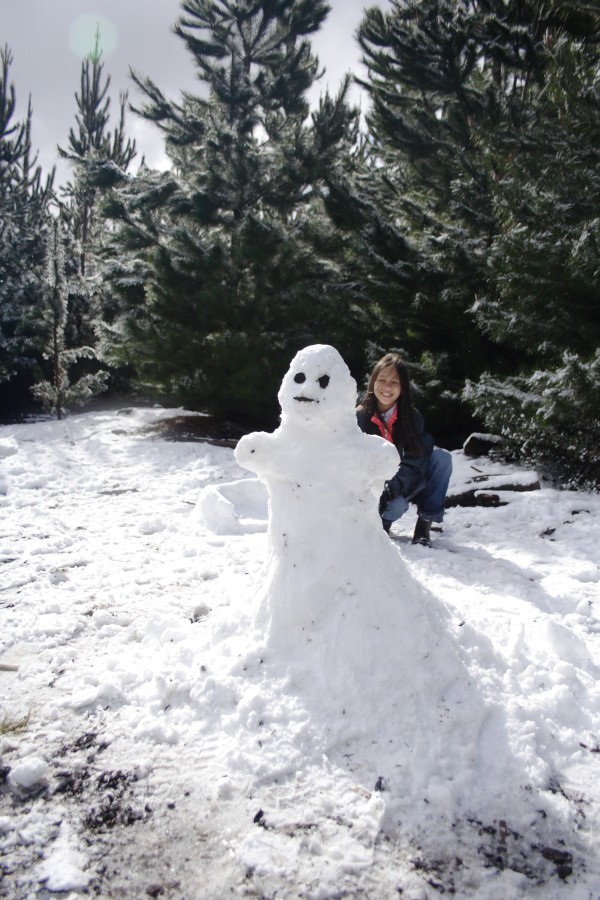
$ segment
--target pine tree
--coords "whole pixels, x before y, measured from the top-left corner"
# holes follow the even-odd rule
[[[95,50],[82,61],[80,77],[80,90],[75,96],[78,112],[76,116],[77,129],[71,128],[69,133],[68,150],[58,147],[60,155],[71,162],[75,169],[75,180],[67,185],[64,191],[73,217],[73,228],[79,244],[79,272],[83,278],[87,275],[89,250],[94,238],[97,189],[95,179],[97,167],[109,161],[126,171],[136,154],[135,142],[125,136],[125,111],[128,97],[126,93],[121,93],[119,123],[111,133],[109,129],[110,115],[110,76],[105,76],[100,45],[100,35],[97,31]]]
[[[23,122],[15,121],[16,89],[10,80],[11,52],[6,46],[0,53],[0,381],[5,383],[0,398],[3,406],[14,408],[27,396],[30,373],[38,358],[25,323],[29,310],[35,307],[43,282],[45,236],[52,193],[53,173],[44,180],[33,154],[31,139],[32,109],[30,100],[26,117]]]
[[[380,150],[384,175],[396,192],[396,201],[385,208],[417,244],[425,276],[413,304],[426,327],[416,337],[426,337],[434,355],[447,348],[454,394],[462,378],[470,379],[469,398],[483,370],[490,373],[481,383],[487,400],[474,403],[474,410],[491,424],[491,385],[502,385],[511,373],[516,377],[497,404],[505,410],[508,395],[513,396],[514,416],[505,429],[522,447],[532,447],[528,417],[536,402],[519,411],[528,377],[535,397],[535,373],[553,363],[565,378],[575,354],[592,361],[597,345],[598,313],[594,215],[598,166],[598,13],[590,4],[548,0],[411,0],[393,4],[389,15],[375,8],[368,11],[358,34],[370,75],[365,84],[373,103],[369,123]],[[565,465],[571,438],[564,437]],[[578,456],[571,452],[571,472]],[[585,187],[592,186],[584,203]]]
[[[399,208],[398,192],[387,166],[382,165],[382,155],[369,134],[362,136],[353,166],[346,172],[336,170],[328,175],[328,191],[325,204],[344,255],[344,276],[355,297],[357,326],[363,335],[364,349],[360,373],[365,387],[374,363],[386,352],[393,349],[411,362],[411,375],[416,395],[423,401],[425,392],[429,393],[428,420],[441,438],[443,432],[436,418],[440,373],[446,359],[439,353],[433,358],[428,333],[428,321],[422,316],[420,299],[441,280],[440,272],[428,268],[428,263]]]
[[[543,77],[529,87],[526,134],[507,125],[500,139],[484,148],[488,165],[495,173],[493,197],[499,227],[489,252],[490,290],[477,301],[477,322],[499,342],[518,349],[525,357],[519,373],[513,378],[499,379],[490,374],[466,391],[474,406],[507,438],[510,450],[535,462],[572,486],[600,486],[600,431],[598,370],[600,351],[600,229],[597,211],[600,203],[600,95],[597,84],[600,67],[600,13],[577,11],[557,5],[546,27],[543,45]]]
[[[102,292],[101,275],[96,264],[97,254],[104,238],[105,223],[98,215],[98,207],[107,175],[111,180],[113,168],[119,173],[126,172],[136,154],[135,141],[126,137],[125,114],[128,98],[126,93],[121,93],[118,124],[111,130],[110,76],[105,74],[100,45],[100,35],[97,31],[95,49],[81,64],[79,93],[74,93],[77,107],[76,126],[70,129],[67,148],[58,147],[60,155],[72,164],[75,176],[62,190],[61,216],[69,227],[64,235],[66,271],[71,283],[68,319],[65,332],[70,346],[97,346],[99,329],[103,320],[110,315],[111,297]],[[80,363],[82,374],[85,369],[84,359]]]
[[[594,351],[600,342],[600,315],[598,269],[598,204],[600,200],[600,96],[597,85],[600,52],[595,45],[576,44],[563,33],[552,35],[547,31],[544,50],[546,64],[542,83],[531,87],[526,130],[506,127],[501,137],[485,147],[486,162],[494,174],[492,195],[498,228],[492,244],[489,261],[495,293],[482,298],[476,307],[480,324],[496,338],[533,353],[537,360],[560,358],[564,350],[587,353]],[[600,11],[595,32],[600,40]]]
[[[465,378],[479,376],[493,343],[476,329],[469,311],[487,278],[486,252],[494,227],[488,174],[479,157],[477,128],[494,128],[492,95],[503,88],[495,84],[484,46],[486,14],[478,0],[410,0],[392,3],[389,13],[375,7],[368,9],[357,33],[369,77],[359,80],[372,102],[367,117],[373,161],[369,177],[357,185],[361,202],[378,216],[376,227],[361,228],[362,259],[368,262],[367,283],[375,284],[386,323],[387,347],[394,343],[409,359],[419,393],[428,411],[428,421],[440,440],[457,443],[474,422],[460,397]],[[498,367],[508,361],[496,351]]]
[[[41,403],[46,411],[52,413],[60,420],[73,405],[81,405],[87,400],[105,389],[108,372],[89,373],[71,382],[70,369],[82,358],[94,359],[96,355],[92,347],[71,348],[67,346],[66,332],[67,328],[69,296],[68,284],[65,275],[65,264],[59,220],[54,219],[49,230],[46,254],[46,276],[43,294],[43,302],[38,309],[36,325],[43,356],[49,363],[50,377],[35,384],[31,390],[35,399]]]
[[[311,52],[308,37],[319,28],[329,10],[324,0],[230,0],[187,0],[175,31],[191,53],[206,91],[201,95],[184,94],[179,104],[169,101],[152,81],[135,76],[148,101],[138,112],[161,128],[174,168],[164,175],[146,172],[116,188],[105,210],[120,223],[111,253],[113,283],[121,296],[122,311],[113,328],[112,352],[123,362],[134,361],[140,381],[195,406],[226,416],[261,418],[276,414],[276,388],[295,350],[311,342],[336,342],[342,352],[355,349],[348,292],[342,288],[330,226],[324,214],[325,173],[348,151],[356,139],[356,114],[347,108],[345,83],[337,97],[326,97],[311,118],[306,94],[319,74],[318,62]]]

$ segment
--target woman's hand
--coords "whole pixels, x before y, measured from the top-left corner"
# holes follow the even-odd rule
[[[394,499],[394,495],[391,490],[388,483],[386,481],[385,486],[380,498],[379,503],[379,512],[380,516],[382,515],[390,501]]]

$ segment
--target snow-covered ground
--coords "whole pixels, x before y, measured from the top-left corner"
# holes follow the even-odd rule
[[[267,551],[265,488],[235,462],[232,448],[168,441],[150,426],[181,412],[155,408],[96,413],[0,428],[0,896],[14,898],[64,896],[200,898],[433,898],[445,893],[481,899],[597,900],[600,896],[600,496],[552,489],[504,492],[506,480],[530,483],[532,475],[455,452],[451,494],[480,483],[507,504],[496,507],[451,507],[431,550],[409,543],[415,519],[412,510],[392,530],[389,572],[372,567],[370,596],[358,597],[359,605],[384,611],[380,632],[362,634],[345,624],[350,650],[323,630],[283,655],[252,628],[254,605],[264,577]],[[387,596],[396,574],[399,596]]]

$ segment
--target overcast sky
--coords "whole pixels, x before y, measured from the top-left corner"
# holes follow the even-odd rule
[[[79,88],[81,59],[92,50],[97,23],[102,35],[104,72],[111,77],[111,110],[115,126],[120,90],[128,90],[131,102],[142,100],[129,75],[130,67],[154,80],[167,96],[177,99],[180,89],[193,89],[196,82],[193,64],[183,42],[170,32],[180,13],[180,0],[0,0],[0,46],[8,46],[13,56],[10,77],[16,88],[19,117],[24,117],[30,93],[33,106],[33,146],[39,153],[38,161],[46,173],[57,161],[56,145],[67,146],[69,129],[75,124],[76,105],[74,95]],[[312,40],[313,48],[327,72],[320,84],[336,91],[346,71],[358,71],[360,54],[354,35],[366,5],[387,5],[386,0],[329,0],[332,10],[322,29]],[[143,152],[150,167],[161,168],[167,165],[158,131],[130,113],[127,119],[127,134],[136,139],[140,158]],[[57,173],[59,184],[69,175],[62,162]]]

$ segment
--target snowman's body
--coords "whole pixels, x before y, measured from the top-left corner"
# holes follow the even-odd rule
[[[311,346],[297,354],[283,380],[278,397],[282,410],[282,423],[273,434],[260,432],[243,437],[235,450],[238,463],[256,473],[267,487],[269,496],[269,553],[268,570],[257,614],[257,622],[268,634],[291,637],[299,628],[309,633],[312,625],[349,608],[354,601],[363,604],[369,600],[361,596],[368,587],[370,567],[391,562],[389,540],[382,530],[376,503],[385,481],[396,472],[400,461],[395,447],[381,438],[363,433],[358,427],[355,414],[356,384],[338,351],[326,345]]]
[[[318,743],[339,768],[345,766],[366,785],[375,783],[374,758],[385,778],[388,822],[403,820],[408,809],[426,809],[433,822],[444,816],[448,822],[464,817],[470,784],[478,816],[505,814],[504,797],[485,796],[480,755],[493,745],[494,761],[503,733],[461,658],[450,612],[412,577],[396,547],[382,529],[377,507],[383,482],[393,476],[400,462],[395,447],[381,438],[361,433],[354,414],[355,384],[336,350],[319,344],[296,355],[281,385],[282,423],[273,434],[255,433],[241,439],[235,454],[240,464],[256,473],[268,488],[270,553],[265,578],[257,594],[254,621],[260,632],[260,672],[278,679],[282,693],[293,696],[294,719],[273,698],[269,730],[277,741],[282,731],[289,731],[292,740],[316,740],[299,711],[306,710],[317,727]],[[507,747],[499,757],[505,763],[515,757]],[[278,765],[277,778],[292,775]],[[243,669],[256,662],[256,648]],[[265,762],[259,769],[264,779]]]

